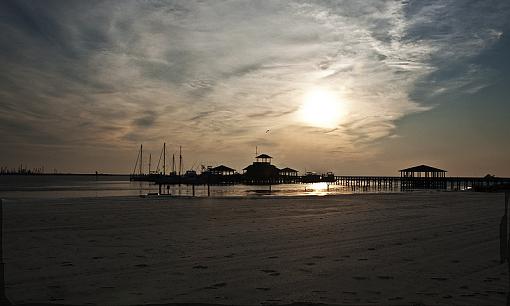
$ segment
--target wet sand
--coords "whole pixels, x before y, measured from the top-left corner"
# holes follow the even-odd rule
[[[509,282],[506,265],[499,265],[499,223],[504,207],[504,195],[494,193],[425,192],[400,194],[361,194],[324,197],[252,198],[154,198],[120,197],[47,200],[21,200],[4,202],[4,248],[7,295],[14,303],[42,303],[118,305],[181,303],[206,303],[251,305],[302,302],[333,304],[408,304],[504,305]]]

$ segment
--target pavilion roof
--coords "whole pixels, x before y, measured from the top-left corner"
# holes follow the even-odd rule
[[[298,171],[288,167],[285,168],[281,169],[280,168],[280,172],[295,172],[297,173]]]
[[[441,169],[425,165],[418,165],[420,166],[411,167],[406,169],[398,170],[401,172],[448,172],[445,170]]]
[[[272,157],[266,154],[261,154],[257,156],[255,157],[257,158],[272,158]]]
[[[211,171],[220,172],[235,172],[236,170],[232,168],[228,167],[224,165],[221,165],[210,169]]]

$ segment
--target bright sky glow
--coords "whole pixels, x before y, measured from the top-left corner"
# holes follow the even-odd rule
[[[339,99],[339,97],[329,90],[321,89],[314,89],[305,96],[299,114],[300,118],[307,124],[317,127],[330,129],[336,127],[340,122],[345,113],[345,103]]]

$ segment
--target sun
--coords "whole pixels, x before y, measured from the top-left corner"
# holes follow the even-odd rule
[[[340,122],[345,113],[345,105],[334,92],[326,89],[313,89],[305,95],[299,112],[300,118],[302,121],[311,126],[323,128],[335,128]]]

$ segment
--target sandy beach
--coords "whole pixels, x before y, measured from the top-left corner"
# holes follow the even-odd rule
[[[7,294],[11,301],[17,303],[50,302],[68,304],[126,305],[187,302],[250,305],[307,302],[334,304],[396,304],[505,305],[508,286],[507,266],[499,264],[499,222],[504,210],[504,195],[500,193],[418,192],[401,194],[363,194],[320,197],[252,198],[154,198],[122,197],[40,200],[12,200],[4,202],[4,248]]]

